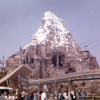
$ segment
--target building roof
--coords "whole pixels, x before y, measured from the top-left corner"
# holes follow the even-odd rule
[[[0,86],[0,89],[4,90],[2,89],[7,89],[10,90],[14,88],[8,87]]]
[[[4,83],[8,80],[13,80],[18,81],[18,76],[19,74],[24,77],[28,76],[31,72],[31,70],[23,65],[20,66],[10,73],[6,75],[6,76],[1,79],[0,80],[0,84]]]

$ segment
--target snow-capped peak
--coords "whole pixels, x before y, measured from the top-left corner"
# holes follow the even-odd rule
[[[49,11],[44,13],[44,18],[42,18],[46,20],[47,19],[52,19],[54,21],[58,19],[52,12]]]
[[[66,42],[68,45],[68,39],[67,35],[69,32],[66,28],[65,24],[63,22],[60,18],[56,17],[56,15],[49,11],[44,13],[44,17],[42,19],[40,27],[37,31],[35,35],[33,35],[32,40],[30,44],[24,47],[26,49],[28,46],[33,45],[42,44],[40,43],[44,44],[48,41],[50,41],[52,45],[51,44],[52,49],[53,47],[57,47],[61,46],[66,45]],[[70,38],[70,35],[69,36]]]

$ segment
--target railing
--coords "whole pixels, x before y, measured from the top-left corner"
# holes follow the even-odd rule
[[[100,100],[100,96],[78,96],[78,99],[76,100]]]
[[[100,79],[99,74],[100,76],[100,70],[93,70],[89,71],[81,72],[70,73],[59,77],[59,76],[54,77],[50,78],[46,78],[35,80],[29,80],[29,83],[33,83],[37,84],[41,83],[42,84],[46,84],[52,82],[52,83],[57,82],[66,82],[64,81],[68,82],[69,80],[73,81],[84,80],[88,79],[86,80],[99,79]],[[97,76],[95,77],[92,76]],[[83,78],[82,79],[82,77],[83,77]]]

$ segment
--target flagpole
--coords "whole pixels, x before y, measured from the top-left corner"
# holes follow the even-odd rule
[[[25,53],[25,68],[26,66],[26,51]]]
[[[29,67],[29,52],[28,54],[28,69]]]
[[[19,67],[20,65],[20,50],[19,52]],[[21,47],[20,48],[21,50]]]

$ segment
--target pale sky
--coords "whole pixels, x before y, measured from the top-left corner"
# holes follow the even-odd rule
[[[44,16],[44,14],[46,11],[50,11],[54,13],[57,17],[62,19],[68,30],[69,30],[73,37],[78,43],[81,48],[82,46],[82,50],[86,50],[85,49],[85,45],[89,45],[88,46],[86,49],[89,50],[92,55],[96,57],[99,64],[100,66],[100,52],[99,54],[100,48],[100,0],[0,0],[0,59],[1,61],[3,56],[5,56],[5,60],[6,59],[11,55],[19,51],[19,47],[21,46],[22,50],[24,46],[29,44],[31,41],[33,35],[35,34],[39,27],[41,22],[41,20]],[[86,42],[89,41],[91,42]]]

